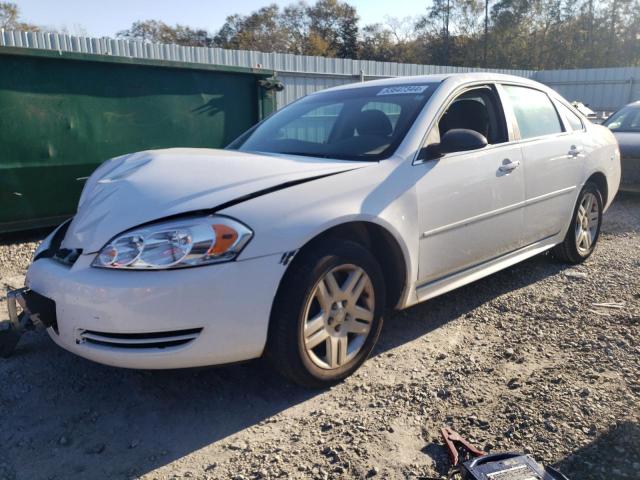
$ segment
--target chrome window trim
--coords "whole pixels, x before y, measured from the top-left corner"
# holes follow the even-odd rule
[[[497,83],[492,80],[479,80],[464,84],[459,86],[450,93],[442,104],[437,113],[431,120],[421,141],[420,146],[412,158],[412,165],[420,165],[430,161],[442,159],[461,154],[467,154],[473,152],[484,151],[490,148],[501,147],[511,143],[511,128],[502,103],[502,99],[497,89]],[[508,141],[503,143],[491,145],[479,150],[461,152],[457,152],[445,155],[437,159],[417,159],[425,145],[433,129],[438,125],[439,121],[452,103],[457,97],[469,91],[479,88],[480,87],[488,87],[496,90],[499,103],[498,107],[501,109],[504,116],[507,129]]]
[[[572,133],[577,132],[586,132],[586,124],[584,119],[580,113],[567,102],[562,99],[558,97],[553,97],[552,101],[556,102],[568,109],[571,112],[575,114],[581,123],[582,128],[578,130],[572,130],[570,123],[566,119],[564,115],[560,115],[564,123],[565,121],[565,128]]]
[[[564,117],[561,115],[556,106],[554,100],[550,94],[542,89],[509,81],[510,82],[499,82],[499,86],[512,86],[531,89],[545,95],[548,99],[555,111],[562,129],[562,131],[528,138],[522,138],[512,105],[506,92],[501,88],[501,90],[505,95],[505,97],[510,108],[510,112],[513,117],[514,127],[518,141],[524,143],[533,140],[548,138],[553,138],[572,133],[572,131],[566,129]]]
[[[459,86],[450,93],[429,124],[417,150],[414,154],[412,160],[412,165],[421,165],[428,162],[440,160],[466,154],[515,145],[523,145],[536,141],[557,138],[570,135],[577,131],[567,130],[564,117],[560,113],[555,104],[556,97],[544,90],[526,82],[486,80],[477,80]],[[417,159],[424,147],[434,127],[455,98],[465,92],[481,86],[493,86],[498,94],[500,103],[507,125],[508,141],[503,143],[488,146],[479,150],[452,153],[436,159]],[[506,85],[527,88],[537,91],[546,95],[556,111],[563,131],[525,139],[521,139],[519,130],[513,109],[506,93],[502,87]],[[586,131],[586,125],[583,119],[583,131]]]

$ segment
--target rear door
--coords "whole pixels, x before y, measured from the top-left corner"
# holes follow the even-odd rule
[[[565,125],[565,121],[558,111],[558,107],[545,92],[527,86],[513,85],[502,85],[501,93],[505,107],[509,109],[514,123],[514,129],[522,147],[525,184],[525,199],[523,235],[525,246],[537,242],[559,233],[571,216],[581,176],[583,152],[583,144],[580,131],[574,131]]]

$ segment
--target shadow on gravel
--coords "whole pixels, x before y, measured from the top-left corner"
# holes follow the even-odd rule
[[[640,231],[640,194],[628,192],[619,192],[608,213],[604,215],[602,228],[606,233],[617,234],[636,232]],[[615,211],[613,216],[610,212]]]
[[[306,391],[287,383],[271,371],[263,361],[215,369],[165,372],[144,372],[110,368],[81,359],[58,348],[44,335],[33,334],[25,336],[14,358],[0,361],[0,479],[132,478],[166,465],[217,441],[270,419],[274,415],[323,393]],[[428,302],[388,317],[376,354],[389,350],[418,338],[498,296],[524,287],[561,271],[568,266],[554,262],[545,255],[535,258]],[[611,455],[613,467],[615,458],[626,455],[638,457],[637,441],[633,450],[618,451],[617,435],[638,437],[638,426],[631,424],[619,428],[558,465],[569,473],[578,472],[581,464],[588,462],[591,455]],[[581,479],[604,478],[586,470]],[[288,427],[284,418],[275,429],[286,432]],[[213,464],[218,458],[205,456],[199,461]],[[634,199],[625,209],[637,204]]]
[[[548,255],[542,254],[502,271],[446,294],[387,317],[383,329],[375,355],[411,341],[432,331],[455,319],[465,315],[485,303],[503,294],[523,288],[550,276],[554,275],[571,266],[557,262]]]
[[[99,479],[134,478],[193,453],[204,447],[258,423],[321,392],[310,392],[290,385],[277,376],[261,361],[221,368],[162,372],[147,372],[108,368],[71,355],[57,347],[42,334],[28,334],[11,360],[0,360],[0,420],[0,443],[3,453],[0,459],[0,480],[45,478],[50,479],[84,478]],[[212,457],[203,461],[213,464],[218,458]]]
[[[468,313],[483,304],[503,294],[523,288],[572,267],[572,265],[557,262],[548,254],[542,254],[528,260],[441,296],[400,312],[387,316],[382,334],[374,355],[396,347],[426,334],[455,319]],[[622,234],[640,231],[640,195],[620,192],[604,218],[602,228],[603,234]]]
[[[177,460],[217,441],[250,427],[323,392],[311,392],[291,385],[272,372],[265,361],[213,369],[160,372],[142,372],[111,368],[84,360],[62,350],[41,334],[26,335],[14,358],[0,362],[0,407],[3,411],[0,441],[16,479],[47,478],[133,478]],[[419,306],[390,316],[387,320],[376,354],[411,341],[466,313],[496,296],[518,289],[562,270],[564,266],[541,256]],[[215,463],[216,457],[203,460]]]
[[[572,479],[581,480],[599,480],[604,479],[611,480],[634,479],[640,478],[640,425],[630,422],[626,422],[617,425],[604,434],[599,436],[594,442],[576,451],[554,466]]]

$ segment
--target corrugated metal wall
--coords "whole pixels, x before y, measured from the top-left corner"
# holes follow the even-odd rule
[[[640,100],[640,67],[630,67],[626,68],[587,69],[573,70],[561,70],[539,71],[532,78],[553,88],[570,101],[579,100],[590,105],[593,110],[611,112],[624,105],[633,101]]]
[[[282,106],[306,94],[322,89],[366,79],[400,76],[477,71],[481,69],[330,58],[199,47],[188,47],[106,38],[93,38],[51,33],[7,31],[0,29],[0,45],[35,48],[120,56],[247,67],[258,67],[277,71],[287,88],[278,95],[278,105]],[[640,68],[594,69],[545,71],[495,69],[491,71],[533,78],[554,88],[570,101],[579,100],[590,105],[595,111],[611,111],[631,101],[640,99]]]

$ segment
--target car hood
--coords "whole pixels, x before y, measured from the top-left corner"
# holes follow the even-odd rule
[[[640,133],[632,132],[614,132],[614,136],[615,136],[618,142],[620,148],[621,156],[624,158],[640,158]]]
[[[200,149],[169,149],[140,152],[115,158],[104,163],[88,179],[80,199],[77,212],[68,229],[61,247],[73,249],[83,249],[86,254],[98,251],[114,236],[147,222],[178,214],[205,210],[212,211],[252,197],[312,180],[320,177],[373,165],[369,162],[356,162],[270,154],[257,154],[226,150]]]

